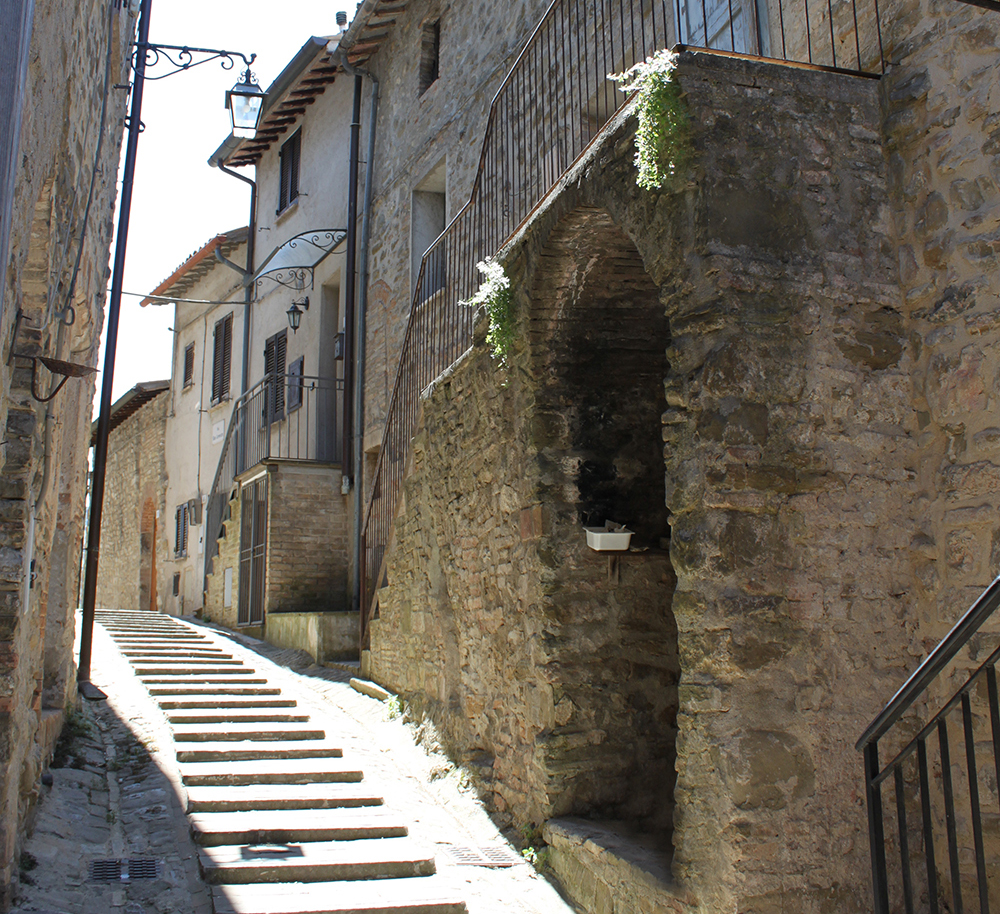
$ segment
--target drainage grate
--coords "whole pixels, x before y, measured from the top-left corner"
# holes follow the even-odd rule
[[[91,861],[89,868],[89,881],[96,882],[126,882],[138,879],[156,879],[158,874],[158,864],[155,859],[147,858],[129,858],[127,859],[107,859]]]
[[[480,866],[493,868],[510,867],[524,862],[522,858],[516,855],[506,848],[499,845],[473,847],[467,846],[445,845],[443,849],[453,862],[459,865]]]

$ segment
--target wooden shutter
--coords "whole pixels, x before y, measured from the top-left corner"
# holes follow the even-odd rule
[[[297,131],[281,148],[279,152],[279,201],[278,212],[282,211],[296,199],[298,194],[300,163],[301,133]]]
[[[289,412],[301,407],[303,398],[303,389],[304,357],[300,357],[293,362],[289,367],[288,373],[287,396],[287,407]]]
[[[282,331],[266,340],[264,354],[264,364],[265,376],[272,379],[266,390],[273,393],[274,402],[272,407],[268,400],[270,393],[265,394],[265,415],[270,408],[270,418],[272,422],[283,417],[285,405],[285,384],[287,341],[287,331]]]
[[[231,360],[232,350],[232,323],[233,315],[230,314],[215,324],[213,343],[213,363],[212,402],[219,402],[229,397],[230,389]]]
[[[178,557],[187,555],[188,534],[188,505],[186,503],[177,507],[175,514],[175,553]]]
[[[230,387],[232,352],[232,337],[233,315],[229,314],[223,321],[223,342],[222,375],[222,391],[220,399],[228,399],[230,394]]]
[[[185,348],[184,357],[184,366],[183,385],[185,388],[193,384],[194,360],[194,344],[192,343]]]

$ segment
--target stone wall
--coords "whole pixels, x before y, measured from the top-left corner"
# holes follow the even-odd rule
[[[412,299],[411,276],[411,207],[413,191],[438,164],[445,161],[446,221],[450,221],[468,200],[480,156],[489,105],[508,68],[549,4],[543,0],[514,0],[505,4],[501,14],[491,0],[475,0],[452,8],[438,0],[417,0],[408,4],[405,15],[397,15],[393,29],[367,65],[381,80],[376,176],[371,227],[371,284],[369,295],[365,376],[365,450],[378,447]],[[439,78],[421,95],[418,89],[423,24],[439,19],[441,27]]]
[[[223,517],[223,526],[221,531],[206,530],[206,539],[210,536],[218,536],[219,551],[213,563],[213,571],[207,575],[203,614],[206,619],[233,629],[238,626],[241,502],[238,495],[231,497]],[[225,583],[228,572],[230,576],[231,589],[227,606]]]
[[[166,421],[170,403],[169,390],[164,390],[110,432],[101,536],[101,551],[96,599],[98,607],[115,609],[164,611],[172,583],[168,575],[168,560],[175,552],[175,516],[166,507],[166,467],[164,457]],[[193,527],[189,529],[189,549],[197,549],[197,532]]]
[[[278,462],[269,465],[266,592],[264,605],[266,614],[288,611],[298,612],[315,610],[342,611],[347,610],[348,517],[341,489],[342,470],[333,467]]]
[[[637,767],[664,784],[660,763],[676,766],[675,815],[644,824],[672,845],[677,896],[698,910],[780,911],[794,897],[796,912],[859,911],[870,908],[860,762],[853,741],[912,666],[920,648],[910,586],[916,425],[911,379],[913,353],[904,325],[886,184],[877,83],[841,75],[686,53],[678,71],[692,118],[694,163],[683,192],[652,194],[635,188],[631,124],[625,123],[567,177],[562,192],[504,252],[526,340],[505,377],[480,348],[436,383],[425,402],[372,648],[374,676],[435,718],[454,752],[479,769],[494,809],[528,825],[555,813],[621,814],[599,798],[551,789],[586,782],[586,768],[608,758],[611,775],[630,783],[625,759],[614,757],[614,717],[624,709],[649,722],[661,745]],[[614,363],[612,326],[580,331],[578,303],[601,302],[600,282],[609,282],[606,302],[658,298],[670,324],[663,393],[656,412],[641,406],[625,378],[605,402],[573,368],[587,358]],[[662,436],[670,562],[645,553],[621,559],[621,582],[608,582],[605,561],[570,542],[586,517],[594,479],[604,479],[611,510],[644,513],[646,545],[659,545],[664,489],[644,472],[645,452],[624,434]],[[631,241],[647,276],[636,276],[634,259],[624,261],[625,278],[587,267],[611,256],[606,239],[615,233]],[[612,713],[602,718],[561,686],[595,657],[584,692]],[[544,753],[577,721],[575,753],[553,772]],[[669,684],[678,671],[676,761],[672,760]],[[581,393],[577,412],[553,396],[552,378]],[[658,576],[664,589],[658,618],[643,605]],[[617,441],[618,456],[595,445],[603,430]],[[612,406],[636,410],[624,427],[616,425]],[[603,621],[602,644],[586,626]],[[637,754],[657,740],[634,739]],[[628,575],[650,575],[636,590]]]
[[[128,82],[125,66],[135,25],[127,7],[91,0],[37,1],[35,7],[11,217],[10,254],[0,274],[5,285],[0,330],[4,370],[0,372],[0,427],[4,430],[0,477],[0,910],[7,909],[16,883],[18,850],[37,792],[38,779],[51,747],[44,734],[58,731],[42,714],[55,714],[73,699],[73,611],[77,601],[86,483],[86,460],[93,381],[72,379],[46,408],[32,399],[30,363],[23,359],[8,360],[9,350],[94,365],[101,327],[125,96],[110,89],[104,118],[105,134],[98,159],[106,60],[110,60],[109,84]],[[49,374],[42,368],[38,385],[45,394],[52,388]],[[93,176],[93,199],[87,224],[83,220]],[[14,329],[18,308],[24,315],[15,342]],[[71,325],[58,319],[62,311]]]

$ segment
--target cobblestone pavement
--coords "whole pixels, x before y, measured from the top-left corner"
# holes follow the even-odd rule
[[[178,773],[171,731],[164,716],[100,625],[95,628],[93,681],[110,695],[107,701],[85,705],[63,767],[53,768],[53,786],[45,788],[25,859],[28,866],[14,910],[18,914],[151,914],[155,912],[206,914],[212,910],[210,890],[199,878],[197,856],[184,813],[186,794]],[[358,760],[369,783],[383,794],[386,807],[402,812],[412,837],[434,850],[439,876],[459,891],[471,914],[497,914],[514,911],[529,914],[570,914],[574,909],[526,862],[502,869],[454,863],[450,848],[507,845],[457,769],[437,749],[431,732],[405,723],[392,708],[349,687],[350,672],[316,666],[306,653],[284,650],[210,626],[197,625],[233,642],[227,650],[248,660],[338,738],[346,756]],[[87,881],[91,860],[141,858],[158,860],[157,878],[110,885]]]

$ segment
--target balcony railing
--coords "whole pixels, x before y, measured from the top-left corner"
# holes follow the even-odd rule
[[[1000,703],[996,667],[1000,657],[1000,636],[993,634],[984,650],[983,626],[1000,605],[999,577],[964,615],[946,638],[935,648],[863,734],[856,747],[864,754],[875,913],[927,911],[935,914],[1000,909],[1000,850],[996,842],[996,826],[1000,818]],[[973,659],[986,653],[985,659],[948,698],[945,672],[966,647]],[[888,764],[880,764],[879,749],[883,742],[891,743],[894,753]]]
[[[205,575],[211,573],[213,560],[218,553],[218,540],[231,491],[238,476],[268,459],[340,464],[342,445],[338,433],[344,380],[296,374],[266,376],[239,398],[234,406],[206,510],[206,550]]]
[[[479,287],[476,263],[496,253],[527,219],[561,177],[597,137],[608,120],[628,99],[607,76],[623,71],[659,50],[679,42],[729,53],[766,56],[874,75],[884,70],[877,0],[570,0],[554,0],[497,91],[490,110],[480,160],[469,201],[422,258],[364,521],[361,579],[363,583],[362,639],[365,644],[367,623],[374,612],[415,423],[419,393],[471,345],[473,315],[464,304]]]

